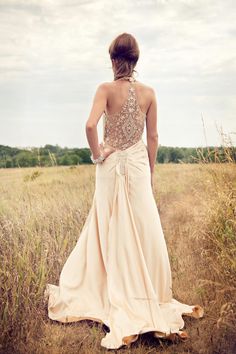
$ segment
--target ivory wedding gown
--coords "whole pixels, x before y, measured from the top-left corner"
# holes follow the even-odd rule
[[[109,155],[102,164],[96,164],[96,172],[95,191],[90,211],[74,248],[65,263],[60,274],[59,285],[47,284],[45,291],[45,295],[48,300],[48,315],[50,319],[62,322],[71,322],[89,319],[106,324],[110,330],[101,340],[101,346],[110,349],[116,349],[124,345],[128,345],[136,340],[141,333],[152,332],[157,337],[167,337],[172,333],[180,333],[184,325],[183,314],[201,318],[204,310],[199,306],[183,304],[172,297],[172,286],[171,271],[166,244],[157,208],[150,183],[150,170],[147,148],[142,139],[146,115],[141,110],[136,96],[135,79],[130,78],[129,83],[128,95],[120,111],[112,115],[107,115],[104,111],[104,143],[117,149]]]

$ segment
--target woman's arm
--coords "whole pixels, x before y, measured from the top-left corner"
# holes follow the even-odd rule
[[[98,140],[97,125],[106,107],[107,101],[107,83],[103,83],[98,86],[98,87],[95,94],[92,106],[89,117],[86,123],[86,134],[89,145],[94,159],[96,159],[100,156],[101,152]]]
[[[154,171],[154,169],[157,156],[158,146],[158,142],[157,121],[157,103],[154,89],[152,89],[152,96],[150,105],[147,112],[146,123],[147,145],[149,160],[151,175]]]

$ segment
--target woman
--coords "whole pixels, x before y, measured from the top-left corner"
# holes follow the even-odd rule
[[[88,319],[104,323],[110,330],[101,341],[101,345],[109,349],[116,349],[124,345],[129,345],[136,340],[141,333],[152,332],[155,337],[172,339],[179,338],[184,340],[189,336],[182,329],[184,325],[182,316],[203,317],[203,309],[198,305],[183,304],[172,297],[172,286],[171,271],[165,239],[153,194],[153,177],[158,145],[157,120],[157,105],[154,90],[134,79],[135,67],[139,57],[139,50],[137,42],[131,34],[123,33],[113,40],[109,48],[114,76],[114,81],[100,84],[97,89],[90,114],[86,124],[86,132],[91,152],[91,159],[96,165],[96,186],[91,208],[76,245],[69,256],[60,274],[59,287],[48,283],[45,294],[49,296],[48,307],[48,314],[51,319],[63,322],[70,322]],[[104,131],[103,142],[99,145],[97,131],[97,124],[102,115],[104,119]],[[142,136],[146,122],[147,146],[143,143]]]

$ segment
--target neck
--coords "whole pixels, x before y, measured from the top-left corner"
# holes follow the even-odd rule
[[[134,81],[135,80],[132,75],[126,75],[128,76],[118,77],[114,77],[114,81],[121,80],[129,80],[129,81],[133,80]]]

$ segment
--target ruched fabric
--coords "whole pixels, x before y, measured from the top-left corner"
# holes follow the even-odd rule
[[[103,163],[96,165],[96,184],[91,208],[75,246],[65,263],[60,275],[59,286],[48,284],[45,293],[48,297],[48,316],[53,320],[64,322],[71,322],[89,319],[104,323],[111,330],[101,339],[101,346],[110,349],[116,349],[124,345],[123,338],[130,335],[156,331],[160,333],[160,337],[178,331],[185,325],[181,314],[192,313],[194,306],[181,303],[172,297],[172,286],[171,271],[167,248],[157,208],[150,183],[150,169],[147,148],[142,139],[130,147],[124,150],[118,150],[109,155]]]

